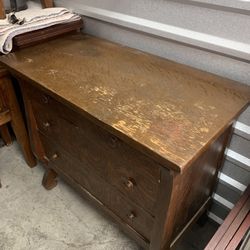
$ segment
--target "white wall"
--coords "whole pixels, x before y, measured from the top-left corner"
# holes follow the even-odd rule
[[[245,83],[250,85],[250,72],[249,68],[250,56],[250,16],[226,11],[220,11],[181,3],[173,1],[161,0],[122,0],[74,0],[70,1],[62,0],[55,0],[57,4],[69,7],[92,18],[86,20],[86,32],[114,41],[152,53],[217,74]],[[206,52],[207,49],[224,54],[223,57],[217,54]],[[237,57],[237,61],[229,57]],[[146,21],[153,21],[153,23],[146,23]],[[201,47],[203,50],[196,49]],[[195,50],[192,46],[196,46]]]

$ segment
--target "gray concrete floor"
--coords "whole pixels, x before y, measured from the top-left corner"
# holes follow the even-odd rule
[[[0,250],[105,250],[138,250],[139,248],[134,242],[119,230],[118,226],[107,217],[82,198],[64,182],[60,180],[56,188],[50,191],[46,191],[41,185],[43,170],[42,166],[31,169],[26,165],[19,150],[18,146],[15,142],[12,146],[0,148],[0,176],[2,187],[0,190]],[[193,250],[203,249],[206,243],[215,231],[217,227],[212,223],[208,223],[202,228],[196,226],[190,231],[178,246],[177,250]]]

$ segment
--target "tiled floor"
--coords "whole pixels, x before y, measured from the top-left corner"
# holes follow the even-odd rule
[[[12,146],[0,148],[0,177],[2,184],[0,191],[0,250],[88,250],[136,250],[140,248],[129,238],[121,232],[115,223],[111,222],[109,218],[102,214],[81,197],[65,183],[60,180],[56,188],[49,192],[43,189],[41,182],[43,171],[41,166],[31,169],[26,165],[19,151],[19,148],[15,142]],[[186,236],[178,246],[177,250],[185,250],[204,249],[205,244],[216,230],[216,225],[212,223],[208,223],[203,227],[195,226]]]

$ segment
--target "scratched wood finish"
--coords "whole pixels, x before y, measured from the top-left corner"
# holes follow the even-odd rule
[[[93,168],[98,175],[106,179],[110,183],[120,190],[123,194],[128,196],[137,203],[142,204],[145,209],[154,214],[155,201],[158,190],[160,175],[160,166],[153,161],[136,151],[116,137],[85,119],[77,113],[64,107],[59,103],[38,91],[29,87],[29,96],[31,96],[32,105],[34,112],[40,114],[36,119],[38,129],[44,134],[52,138],[68,152],[73,156],[81,161],[83,165]],[[96,153],[93,155],[94,150]]]
[[[52,92],[56,98],[63,99],[89,117],[95,120],[123,139],[137,146],[137,148],[158,160],[166,167],[181,171],[190,165],[195,159],[209,144],[239,113],[249,101],[250,92],[248,87],[233,82],[204,72],[131,49],[127,48],[99,39],[83,35],[72,35],[19,51],[13,54],[1,57],[3,63],[23,77],[39,83],[40,87]]]
[[[42,184],[47,188],[55,187],[57,173],[66,180],[82,194],[111,215],[125,231],[129,233],[140,245],[151,250],[165,250],[174,247],[176,242],[200,215],[208,209],[214,185],[233,122],[249,101],[249,88],[222,78],[131,49],[125,48],[103,40],[82,35],[73,35],[22,50],[0,59],[19,80],[23,94],[30,136],[34,153],[40,161],[44,162],[47,170]],[[120,181],[122,176],[131,177],[138,182],[138,189],[133,193],[124,189],[124,182]]]
[[[189,169],[181,174],[172,171],[169,174],[162,172],[162,178],[167,179],[161,181],[161,186],[158,200],[157,217],[155,229],[152,235],[150,248],[151,250],[158,249],[169,249],[170,247],[174,247],[175,243],[183,236],[183,232],[187,230],[197,218],[209,208],[209,200],[211,197],[215,179],[220,166],[219,163],[223,155],[224,149],[230,134],[231,128],[229,128],[213,143],[209,147],[199,158],[198,157]],[[170,187],[168,188],[169,192],[166,192],[167,183],[171,183]]]
[[[208,209],[208,201],[211,196],[220,161],[230,133],[230,127],[212,143],[193,163],[188,169],[181,174],[177,172],[161,168],[160,180],[159,195],[155,194],[155,202],[156,208],[153,213],[155,218],[150,227],[148,223],[150,216],[145,210],[149,209],[147,199],[142,202],[140,195],[145,193],[137,192],[134,197],[129,193],[121,193],[121,197],[125,196],[130,205],[132,216],[140,211],[140,223],[135,225],[130,222],[125,220],[125,213],[116,207],[119,202],[106,204],[107,208],[115,212],[116,216],[121,219],[120,223],[130,225],[135,231],[131,230],[130,235],[135,238],[136,233],[145,239],[145,243],[150,242],[149,248],[153,250],[164,249],[169,249],[171,245],[173,246],[191,224],[197,219],[200,214]],[[98,147],[90,149],[88,144],[94,144],[100,142],[100,138],[92,137],[93,141],[88,140],[86,145],[78,144],[78,137],[81,137],[84,133],[88,134],[82,138],[83,142],[93,131],[89,131],[86,125],[85,118],[81,115],[67,107],[63,102],[59,103],[46,93],[34,87],[30,84],[21,81],[21,85],[24,92],[25,102],[30,103],[31,109],[30,113],[28,117],[36,117],[29,120],[29,124],[34,123],[31,127],[34,127],[34,133],[41,143],[42,150],[40,149],[36,154],[40,160],[45,158],[48,163],[47,168],[55,170],[56,172],[88,190],[88,191],[102,202],[106,199],[103,193],[98,193],[98,188],[101,184],[104,191],[106,181],[103,175],[97,174],[96,169],[100,170],[99,163],[106,160],[106,156],[97,154]],[[103,146],[106,153],[110,158],[109,167],[118,162],[112,157],[110,153],[113,149]],[[147,177],[142,183],[147,180],[150,169],[145,164],[145,168],[138,168],[142,172],[137,175]],[[89,149],[87,155],[83,153],[84,157],[80,157],[73,152],[78,150],[78,148]],[[131,173],[129,170],[129,164],[122,164],[120,169],[122,174]],[[112,186],[118,194],[124,185],[121,181]],[[95,159],[96,156],[101,158],[97,161],[85,162],[89,157]],[[48,182],[45,186],[55,183],[46,175]],[[140,152],[137,152],[137,157],[140,158]],[[118,177],[114,173],[114,181]],[[151,185],[154,183],[149,181],[147,184]],[[119,195],[114,197],[120,199]],[[92,128],[91,123],[87,123]],[[95,133],[99,134],[99,132],[95,130]],[[101,130],[101,134],[106,132]],[[73,140],[69,139],[73,135]],[[158,168],[151,166],[155,170]],[[137,194],[138,201],[135,200]],[[61,118],[64,117],[65,121]]]
[[[96,173],[113,185],[125,195],[129,197],[137,203],[143,205],[144,209],[154,214],[155,201],[160,177],[160,169],[157,164],[132,149],[121,141],[117,139],[101,129],[92,125],[85,121],[81,124],[85,126],[76,126],[63,118],[54,115],[52,119],[51,112],[50,115],[42,116],[42,119],[37,119],[38,129],[44,134],[52,138],[68,152],[74,157],[78,159],[87,167],[93,168]],[[44,112],[45,109],[40,108],[35,103],[33,106],[35,111]],[[47,127],[48,123],[50,124],[50,128]],[[157,166],[152,168],[153,164]],[[50,112],[46,111],[46,115]],[[95,150],[96,154],[92,154]]]
[[[107,182],[102,178],[93,173],[92,168],[84,166],[84,162],[75,159],[63,149],[57,145],[51,140],[42,135],[41,136],[42,141],[46,151],[46,156],[50,159],[49,166],[54,169],[62,172],[69,177],[86,189],[101,202],[115,213],[126,223],[132,227],[146,238],[149,239],[152,229],[154,221],[153,217],[147,213],[141,208],[133,203],[118,192]],[[55,159],[55,152],[58,155]]]

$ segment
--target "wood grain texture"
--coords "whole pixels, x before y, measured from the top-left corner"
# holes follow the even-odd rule
[[[92,168],[96,173],[118,189],[125,195],[129,197],[135,202],[139,204],[143,204],[144,209],[154,214],[155,202],[158,191],[160,176],[160,166],[155,162],[132,148],[128,145],[106,131],[80,116],[79,114],[63,106],[51,98],[49,98],[48,103],[43,103],[46,97],[33,89],[29,88],[33,109],[36,114],[39,113],[40,115],[36,116],[37,128],[45,135],[54,140],[73,156],[78,159],[88,168]]]
[[[152,228],[154,221],[153,217],[147,213],[141,208],[133,203],[125,196],[121,194],[116,190],[107,182],[102,178],[98,176],[93,172],[91,168],[84,166],[82,162],[74,158],[63,149],[48,138],[42,135],[41,136],[42,141],[46,150],[46,154],[49,160],[49,167],[56,171],[58,170],[71,178],[77,183],[79,183],[82,187],[86,189],[101,202],[121,218],[124,222],[132,227],[143,236],[148,239],[149,239]],[[55,153],[58,157],[54,158]]]
[[[98,208],[100,212],[104,212],[109,215],[110,219],[113,219],[113,221],[118,222],[119,227],[128,234],[132,238],[138,242],[143,248],[144,249],[148,249],[149,247],[149,241],[130,226],[123,221],[120,217],[107,207],[103,205],[103,203],[95,197],[86,189],[81,185],[78,183],[68,175],[63,172],[60,168],[57,168],[57,171],[59,175],[60,173],[60,177],[70,184],[79,194],[90,202]]]
[[[237,249],[237,248],[241,243],[242,239],[244,239],[245,234],[249,231],[250,225],[250,214],[248,209],[248,213],[241,225],[237,232],[235,234],[233,238],[228,245],[226,249],[226,250]],[[249,248],[246,247],[244,250],[248,250]]]
[[[153,250],[163,250],[170,249],[196,219],[208,208],[217,174],[231,129],[233,121],[249,102],[249,88],[222,78],[131,49],[126,48],[103,40],[78,34],[68,36],[16,52],[0,59],[20,81],[23,93],[32,144],[37,157],[44,162],[47,169],[44,181],[45,187],[55,182],[56,172],[83,194],[105,210],[143,246]]]
[[[0,126],[8,123],[9,121],[13,130],[17,140],[22,150],[25,159],[27,163],[30,167],[34,167],[36,164],[36,160],[31,150],[27,132],[23,118],[12,82],[10,76],[6,70],[0,67]],[[6,136],[6,130],[5,134]]]
[[[27,121],[28,133],[31,145],[31,150],[32,148],[33,153],[39,161],[44,163],[45,167],[47,163],[47,159],[45,158],[45,154],[37,129],[37,125],[34,114],[33,110],[29,96],[29,90],[28,85],[27,83],[23,81],[24,82],[20,82],[20,86],[22,93],[23,100],[25,108],[26,119]]]
[[[4,125],[5,124],[6,124],[11,121],[11,117],[10,112],[9,110],[4,110],[6,111],[2,111],[0,114],[0,126]]]
[[[83,27],[83,23],[82,19],[77,21],[67,23],[54,25],[46,28],[33,31],[18,35],[13,38],[13,50],[21,49],[27,47],[43,42],[44,42],[59,36],[64,35],[71,32],[76,31]]]
[[[249,185],[240,199],[231,211],[210,241],[206,246],[205,250],[209,250],[236,249],[240,241],[249,227],[250,195],[250,187]]]
[[[50,8],[54,6],[54,1],[52,0],[41,0],[41,1],[43,8]]]
[[[5,13],[4,2],[3,4],[4,0],[0,0],[0,19],[5,19],[6,15]]]
[[[250,91],[249,87],[203,72],[135,50],[119,46],[106,41],[83,35],[72,35],[19,51],[11,55],[3,56],[0,60],[13,71],[23,78],[39,83],[40,87],[52,93],[56,98],[65,100],[71,106],[89,118],[94,120],[109,130],[147,154],[153,157],[166,167],[181,171],[190,165],[205,150],[218,134],[222,132],[245,107],[249,102]]]
[[[225,143],[225,140],[230,132],[230,128],[222,134],[192,165],[192,166],[181,174],[178,174],[172,170],[166,178],[161,183],[163,191],[162,197],[166,197],[158,199],[158,210],[156,220],[160,221],[159,225],[155,224],[155,234],[152,239],[151,249],[169,249],[171,245],[176,243],[176,241],[181,237],[184,232],[183,229],[189,224],[198,219],[199,214],[196,213],[203,207],[203,211],[208,208],[208,201],[214,186],[214,181],[216,178],[219,167],[218,162],[222,155]],[[170,182],[172,187],[168,187],[169,193],[163,193]],[[164,206],[164,200],[169,200],[169,202],[165,202]]]

